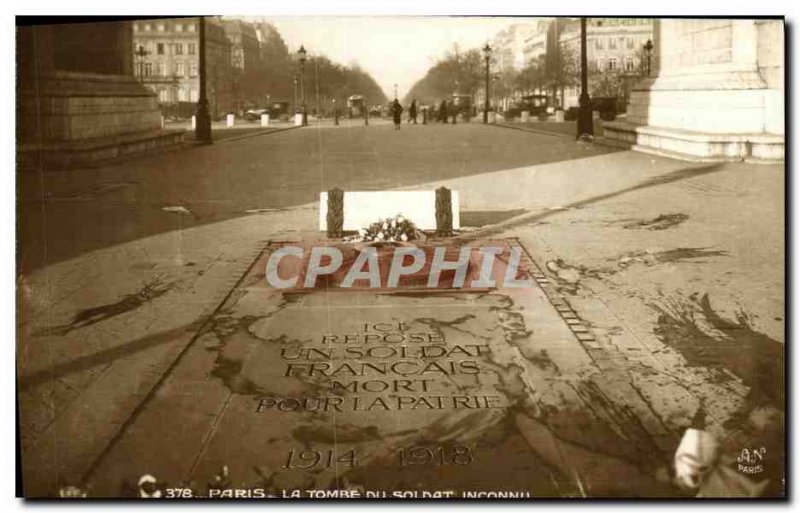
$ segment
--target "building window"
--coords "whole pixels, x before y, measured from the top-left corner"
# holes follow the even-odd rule
[[[602,58],[598,58],[596,61],[596,69],[597,71],[601,71],[605,68],[603,66],[604,62]]]
[[[183,44],[181,43],[176,43],[175,46],[175,54],[178,55],[182,55],[183,53]]]
[[[138,23],[134,23],[133,26],[133,30],[134,32],[138,32],[139,30],[139,25]]]
[[[633,59],[631,58],[626,58],[625,61],[625,71],[631,73],[635,71],[635,64]]]
[[[165,26],[163,23],[159,23],[158,25],[157,23],[157,31],[160,32],[164,32],[165,30]]]
[[[189,99],[190,97],[188,89],[182,88],[179,91],[179,101],[190,101]]]
[[[164,89],[160,89],[158,93],[160,103],[165,103],[169,101],[169,94],[168,90]]]
[[[160,62],[156,64],[156,66],[155,71],[157,76],[164,76],[165,74],[165,70],[164,63]]]
[[[151,30],[151,25],[149,24],[145,24],[144,27],[144,31],[146,32],[150,32]]]
[[[608,70],[611,71],[615,71],[618,69],[617,66],[617,59],[612,57],[613,58],[609,58],[608,65]]]
[[[609,43],[608,48],[610,50],[615,50],[617,47],[617,42],[615,38],[613,37],[611,37],[608,42]]]
[[[164,55],[164,43],[157,43],[156,47],[157,51],[156,53],[159,55]]]
[[[180,23],[176,23],[175,26],[175,31],[178,32],[183,32],[183,25]]]
[[[626,48],[629,49],[634,49],[634,40],[632,37],[628,37],[627,39],[626,37]]]
[[[191,89],[190,94],[190,101],[194,103],[198,102],[199,97],[199,93],[197,89]]]
[[[189,56],[190,55],[195,55],[196,53],[196,44],[194,43],[188,43],[187,48]]]
[[[192,62],[190,65],[190,77],[196,77],[197,75],[198,69],[198,65],[196,62]]]
[[[188,32],[195,32],[195,25],[193,24],[188,24],[187,27]]]
[[[601,38],[599,37],[598,36],[595,40],[595,48],[598,50],[603,50],[603,42]]]
[[[153,64],[149,62],[145,62],[143,68],[144,76],[152,76],[153,72]]]
[[[180,77],[184,77],[186,69],[185,68],[185,64],[182,62],[178,62],[180,63],[176,63],[176,75]]]

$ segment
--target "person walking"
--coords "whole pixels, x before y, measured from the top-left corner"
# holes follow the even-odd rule
[[[448,107],[449,114],[452,116],[452,124],[456,124],[457,122],[458,111],[458,107],[453,100],[450,100]]]
[[[417,109],[416,100],[414,99],[411,104],[409,108],[409,116],[408,121],[409,123],[413,121],[414,124],[417,124]]]
[[[395,99],[392,104],[391,109],[392,114],[395,128],[395,130],[400,130],[401,121],[401,117],[403,110],[403,108],[397,99]]]
[[[448,117],[448,108],[447,101],[443,99],[439,107],[438,116],[438,120],[443,123],[447,125]]]

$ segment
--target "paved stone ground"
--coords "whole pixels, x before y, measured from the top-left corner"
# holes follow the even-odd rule
[[[575,332],[575,340],[601,371],[594,379],[612,408],[632,409],[650,420],[644,431],[660,436],[663,453],[687,425],[702,425],[725,439],[733,452],[746,443],[769,446],[774,438],[763,434],[783,413],[782,363],[784,334],[783,167],[775,166],[689,164],[627,152],[580,146],[565,138],[466,124],[393,131],[390,127],[307,129],[234,141],[224,145],[123,163],[117,166],[20,180],[23,221],[21,236],[23,273],[18,278],[18,360],[24,466],[29,495],[50,494],[59,478],[73,480],[90,475],[109,447],[127,435],[119,429],[143,400],[157,391],[192,338],[198,334],[270,239],[315,237],[315,193],[337,184],[346,188],[430,187],[443,183],[460,191],[468,218],[466,237],[515,236],[522,241],[557,295],[553,308],[562,303],[586,323],[588,336]],[[570,450],[580,452],[574,433],[561,434]],[[524,432],[536,432],[537,424],[519,417]],[[161,209],[183,205],[191,214]]]

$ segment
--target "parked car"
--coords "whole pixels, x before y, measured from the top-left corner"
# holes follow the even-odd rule
[[[573,121],[577,120],[578,115],[579,111],[579,107],[575,106],[572,106],[565,110],[565,121]]]
[[[454,93],[452,96],[453,104],[461,119],[466,122],[471,120],[476,114],[476,110],[472,103],[472,95]]]
[[[250,121],[259,121],[262,114],[268,113],[268,109],[252,109],[245,112],[244,116],[243,116],[245,120]]]
[[[591,99],[592,109],[594,111],[598,111],[601,119],[605,121],[613,121],[617,115],[617,97],[597,97]]]
[[[605,121],[613,121],[616,117],[618,112],[617,107],[617,97],[598,97],[591,99],[591,103],[592,111],[597,111],[599,114],[601,119]],[[565,121],[573,121],[577,119],[580,108],[577,106],[569,107],[565,112]]]

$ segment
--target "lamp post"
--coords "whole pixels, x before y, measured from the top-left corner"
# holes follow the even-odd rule
[[[485,62],[485,92],[484,105],[483,120],[484,124],[488,124],[489,96],[490,92],[489,85],[489,80],[490,74],[489,69],[492,50],[487,41],[487,43],[482,50],[484,56]]]
[[[298,79],[297,72],[295,72],[293,76],[293,91],[294,95],[293,100],[293,112],[295,115],[298,111],[298,92],[297,94]]]
[[[336,105],[336,98],[332,99],[333,108],[334,120],[334,125],[337,126],[339,125],[339,113],[338,109]]]
[[[134,56],[138,62],[138,69],[139,73],[138,73],[140,81],[143,81],[143,72],[146,56],[150,54],[142,45],[138,45],[138,48],[134,52]]]
[[[579,99],[579,112],[577,126],[577,139],[584,140],[591,140],[593,136],[593,125],[591,103],[588,91],[587,45],[586,42],[586,18],[581,18],[581,28],[580,43],[581,53],[580,57],[581,73],[581,91]]]
[[[304,76],[304,67],[306,59],[307,52],[302,44],[297,53],[300,64],[301,71],[300,72],[300,90],[301,104],[302,122],[302,126],[307,126],[307,115],[305,99]]]
[[[397,97],[398,90],[398,86],[395,82],[394,87],[394,99],[397,99],[398,95]]]
[[[492,88],[493,96],[493,100],[492,100],[495,112],[498,113],[499,111],[498,92],[498,88],[497,83],[500,77],[497,73],[492,76],[492,82],[493,86]]]
[[[196,110],[196,118],[195,137],[198,142],[205,144],[212,144],[211,123],[211,119],[206,89],[207,66],[206,65],[206,48],[205,19],[201,16],[199,19],[199,95]]]
[[[649,77],[651,74],[651,62],[652,54],[654,46],[652,40],[648,39],[643,48],[644,49],[645,65],[645,76]]]
[[[180,116],[179,107],[179,96],[180,82],[179,77],[175,74],[171,75],[170,88],[170,102],[173,113],[174,116],[178,117]]]

